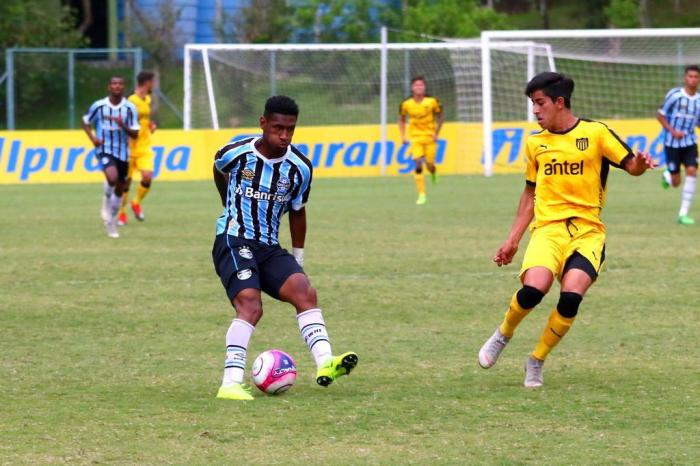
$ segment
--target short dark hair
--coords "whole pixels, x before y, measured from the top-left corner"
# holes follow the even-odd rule
[[[574,81],[570,78],[562,74],[554,72],[542,72],[531,79],[528,83],[525,89],[525,95],[529,97],[536,91],[542,90],[546,96],[550,97],[554,101],[559,97],[563,97],[566,108],[571,108],[570,98],[574,90]]]
[[[700,73],[700,67],[697,65],[689,65],[685,67],[684,73],[686,74],[690,71],[694,71]]]
[[[138,85],[142,85],[149,81],[153,80],[155,76],[156,75],[152,72],[148,71],[142,71],[138,73],[137,77],[137,81]]]
[[[265,104],[264,115],[267,119],[274,113],[282,114],[285,115],[298,116],[299,110],[297,103],[290,97],[282,95],[269,97]]]
[[[423,76],[421,75],[416,75],[418,76],[414,76],[411,80],[411,85],[417,81],[421,81],[425,84],[427,84],[427,82]]]
[[[111,82],[112,80],[117,79],[124,81],[125,81],[123,77],[120,75],[115,75],[111,76],[109,81]]]

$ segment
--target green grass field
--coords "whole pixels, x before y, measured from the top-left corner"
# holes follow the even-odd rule
[[[499,270],[489,260],[508,231],[523,182],[520,176],[444,177],[423,208],[416,207],[411,178],[317,180],[308,211],[307,271],[318,291],[335,351],[357,350],[361,360],[356,372],[325,390],[314,384],[315,367],[299,335],[292,309],[269,299],[249,351],[249,363],[262,350],[278,346],[296,357],[300,376],[292,390],[279,398],[259,395],[253,403],[215,400],[224,358],[224,335],[233,313],[212,267],[210,253],[218,201],[212,182],[157,183],[145,203],[147,222],[126,226],[119,241],[106,238],[98,216],[100,186],[0,186],[0,464],[594,464],[697,464],[700,453],[700,350],[698,346],[700,289],[700,227],[681,227],[674,223],[680,191],[660,191],[657,173],[640,179],[614,174],[605,215],[609,231],[607,268],[584,302],[576,324],[545,365],[545,388],[533,392],[522,389],[522,365],[558,295],[554,292],[523,324],[497,366],[487,372],[476,366],[476,351],[497,325],[517,284],[518,264]]]

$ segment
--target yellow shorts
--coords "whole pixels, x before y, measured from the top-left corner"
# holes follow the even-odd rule
[[[599,225],[580,218],[569,219],[553,222],[532,229],[530,240],[525,253],[520,273],[521,280],[526,270],[538,266],[548,268],[560,281],[564,272],[568,259],[576,252],[589,261],[596,275],[599,271],[605,258],[605,230]]]
[[[410,148],[411,154],[413,159],[424,158],[427,163],[432,164],[435,162],[436,153],[437,151],[437,143],[433,141],[431,142],[412,142]]]
[[[154,172],[154,153],[151,148],[148,146],[141,148],[132,148],[130,155],[129,162],[128,177],[131,178],[134,171],[147,171]]]

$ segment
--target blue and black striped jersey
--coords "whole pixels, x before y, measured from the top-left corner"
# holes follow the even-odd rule
[[[113,105],[110,101],[108,96],[104,98],[96,101],[90,106],[88,111],[83,117],[83,121],[87,124],[92,124],[95,128],[95,135],[102,141],[102,145],[95,147],[96,156],[106,155],[111,155],[116,158],[123,161],[127,161],[129,157],[129,135],[118,124],[109,118],[120,117],[129,129],[136,130],[140,129],[137,113],[135,106],[124,97],[118,105]]]
[[[692,96],[686,93],[682,87],[677,87],[668,92],[662,105],[658,112],[666,117],[671,127],[678,131],[685,131],[685,136],[681,138],[674,138],[670,132],[664,130],[664,145],[672,148],[687,147],[697,143],[697,137],[695,132],[695,128],[700,121],[700,95],[697,93]]]
[[[246,139],[225,145],[216,153],[215,168],[229,177],[226,204],[223,212],[217,221],[216,231],[217,235],[225,232],[230,235],[271,245],[278,244],[279,227],[283,214],[292,209],[296,211],[303,208],[309,197],[312,179],[312,163],[295,147],[290,144],[285,155],[275,159],[269,159],[259,153],[255,147],[256,137]]]

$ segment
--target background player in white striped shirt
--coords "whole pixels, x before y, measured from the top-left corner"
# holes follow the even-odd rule
[[[691,225],[695,223],[688,213],[695,192],[698,161],[697,137],[694,129],[700,123],[700,95],[696,92],[700,81],[700,68],[694,65],[685,67],[684,86],[672,89],[667,93],[664,101],[658,112],[657,118],[665,130],[664,139],[664,146],[667,168],[663,173],[662,186],[666,189],[671,185],[677,188],[680,184],[680,166],[685,165],[686,176],[683,188],[681,205],[678,215],[678,223],[685,225]]]
[[[83,128],[95,147],[95,156],[99,159],[102,170],[105,176],[104,193],[101,214],[108,236],[118,238],[116,218],[121,202],[121,198],[125,188],[128,174],[129,144],[129,138],[137,138],[139,130],[139,124],[135,106],[126,99],[123,95],[125,84],[123,77],[113,76],[108,86],[109,96],[94,102],[83,117]],[[94,133],[91,126],[95,128]]]

